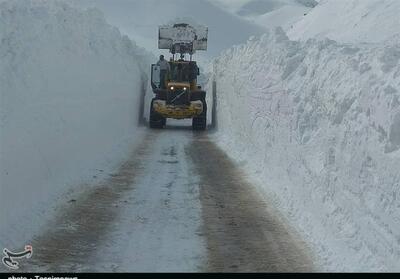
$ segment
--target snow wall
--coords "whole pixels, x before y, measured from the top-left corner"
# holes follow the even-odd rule
[[[223,149],[247,169],[250,177],[255,177],[262,193],[281,210],[311,244],[321,269],[336,271],[400,271],[400,70],[400,46],[398,38],[379,44],[343,45],[330,40],[309,40],[305,42],[290,41],[283,30],[279,28],[258,38],[251,38],[246,44],[234,47],[224,52],[214,63],[214,79],[217,84],[217,104],[218,118],[216,140]]]
[[[25,245],[24,241],[30,238],[44,223],[60,196],[71,190],[71,186],[82,186],[104,175],[108,175],[128,154],[139,135],[138,127],[141,96],[148,83],[149,56],[115,28],[107,24],[101,13],[96,10],[79,11],[59,1],[10,1],[0,3],[0,193],[0,246],[18,250]]]

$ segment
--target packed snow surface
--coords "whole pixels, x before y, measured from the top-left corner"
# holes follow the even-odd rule
[[[24,241],[32,235],[52,212],[52,207],[60,196],[76,186],[105,175],[122,160],[140,135],[137,130],[141,94],[146,87],[148,63],[147,54],[126,37],[122,37],[117,29],[108,25],[102,15],[97,10],[79,11],[57,1],[10,1],[0,2],[0,130],[0,202],[2,209],[0,213],[0,247],[6,247],[10,249],[23,247]]]
[[[305,42],[291,41],[280,27],[273,32],[269,32],[259,38],[252,38],[246,44],[226,50],[214,63],[214,78],[217,84],[218,131],[215,137],[223,149],[247,169],[265,195],[273,201],[303,233],[315,250],[321,269],[335,271],[400,271],[400,172],[400,45],[398,40],[388,41],[384,44],[372,44],[344,45],[328,39],[322,40],[311,39]]]

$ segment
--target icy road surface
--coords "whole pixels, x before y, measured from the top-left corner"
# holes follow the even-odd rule
[[[170,126],[163,130],[149,130],[144,141],[109,179],[91,187],[77,199],[70,202],[58,214],[45,232],[33,241],[34,254],[30,260],[21,262],[21,268],[25,271],[72,271],[77,272],[100,271],[178,271],[309,271],[313,268],[307,248],[288,228],[246,180],[243,174],[215,144],[210,141],[206,133],[194,133],[186,126]]]

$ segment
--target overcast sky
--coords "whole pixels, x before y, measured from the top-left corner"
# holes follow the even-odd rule
[[[210,57],[216,56],[221,51],[235,44],[245,42],[249,36],[262,34],[265,31],[260,27],[248,22],[235,16],[225,9],[221,8],[232,0],[212,0],[214,4],[206,0],[98,0],[71,0],[81,7],[95,7],[103,11],[108,21],[119,28],[121,32],[128,35],[140,45],[153,52],[157,53],[158,26],[169,22],[177,18],[187,17],[193,19],[197,22],[209,27],[209,49],[206,55]],[[233,0],[232,5],[236,5],[240,1],[242,2],[247,0]]]

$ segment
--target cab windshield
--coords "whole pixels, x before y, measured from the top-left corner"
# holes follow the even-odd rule
[[[185,63],[171,63],[171,79],[172,81],[183,82],[190,82],[189,73],[189,64]]]

